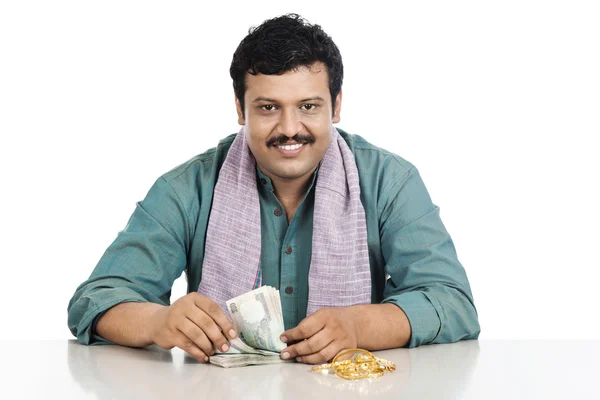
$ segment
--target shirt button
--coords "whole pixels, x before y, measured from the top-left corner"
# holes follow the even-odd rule
[[[282,213],[281,209],[278,209],[278,208],[274,210],[274,211],[275,216],[279,216],[278,217],[282,215]]]
[[[262,178],[260,180],[261,184],[266,185],[267,182],[266,179]]]
[[[289,255],[290,254],[292,253],[292,249],[291,247],[287,247],[285,251],[285,253]]]
[[[291,286],[287,286],[285,290],[286,293],[288,294],[292,294],[293,292],[293,287]]]

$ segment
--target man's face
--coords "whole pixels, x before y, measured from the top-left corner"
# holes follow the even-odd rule
[[[248,145],[260,168],[269,178],[289,181],[300,180],[310,175],[316,168],[324,156],[330,143],[332,124],[338,122],[341,105],[341,92],[336,98],[336,111],[332,113],[331,97],[328,84],[328,76],[325,64],[315,63],[310,68],[302,67],[296,71],[289,71],[281,75],[247,74],[244,112],[242,112],[240,102],[236,99],[239,123],[246,126]]]

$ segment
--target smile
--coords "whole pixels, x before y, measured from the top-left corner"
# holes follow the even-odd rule
[[[295,144],[293,145],[286,145],[278,146],[280,145],[275,146],[283,156],[294,156],[301,152],[302,150],[305,146],[305,144]]]
[[[278,147],[285,150],[294,150],[298,149],[304,145],[301,144],[296,144],[292,145],[276,146]]]

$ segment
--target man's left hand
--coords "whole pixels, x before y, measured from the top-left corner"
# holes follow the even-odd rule
[[[355,326],[354,313],[348,308],[323,308],[301,321],[297,327],[284,332],[281,336],[281,340],[290,345],[280,353],[283,359],[290,359],[296,357],[297,361],[309,364],[315,364],[324,363],[330,360],[342,350],[357,347],[357,330]]]

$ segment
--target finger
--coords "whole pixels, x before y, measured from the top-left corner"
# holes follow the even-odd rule
[[[326,321],[323,317],[321,313],[317,312],[302,320],[298,326],[283,333],[280,337],[281,341],[285,343],[291,343],[295,341],[300,341],[304,339],[308,339],[318,332],[324,328]]]
[[[202,329],[189,319],[185,318],[177,329],[188,338],[187,339],[191,341],[206,354],[209,355],[213,352],[212,344]]]
[[[177,347],[189,354],[197,360],[201,362],[205,363],[209,361],[208,355],[202,351],[199,347],[195,345],[193,341],[192,341],[182,333],[178,331],[177,337],[175,341]]]
[[[297,361],[307,364],[319,364],[326,363],[333,359],[343,348],[337,341],[332,341],[329,345],[317,352],[309,355],[305,355],[298,358],[297,357]]]
[[[224,336],[219,327],[211,317],[201,310],[197,310],[199,311],[188,316],[188,320],[195,326],[199,328],[211,343],[211,349],[213,343],[220,351],[227,352],[229,349],[229,344],[227,338]]]
[[[284,359],[289,359],[301,356],[316,354],[333,342],[334,338],[327,329],[323,329],[308,339],[299,342],[284,349],[281,353],[281,357]]]
[[[229,339],[233,339],[238,335],[233,324],[227,317],[223,310],[211,299],[198,293],[198,295],[194,297],[194,302],[196,306],[202,310],[214,320],[221,330]]]

